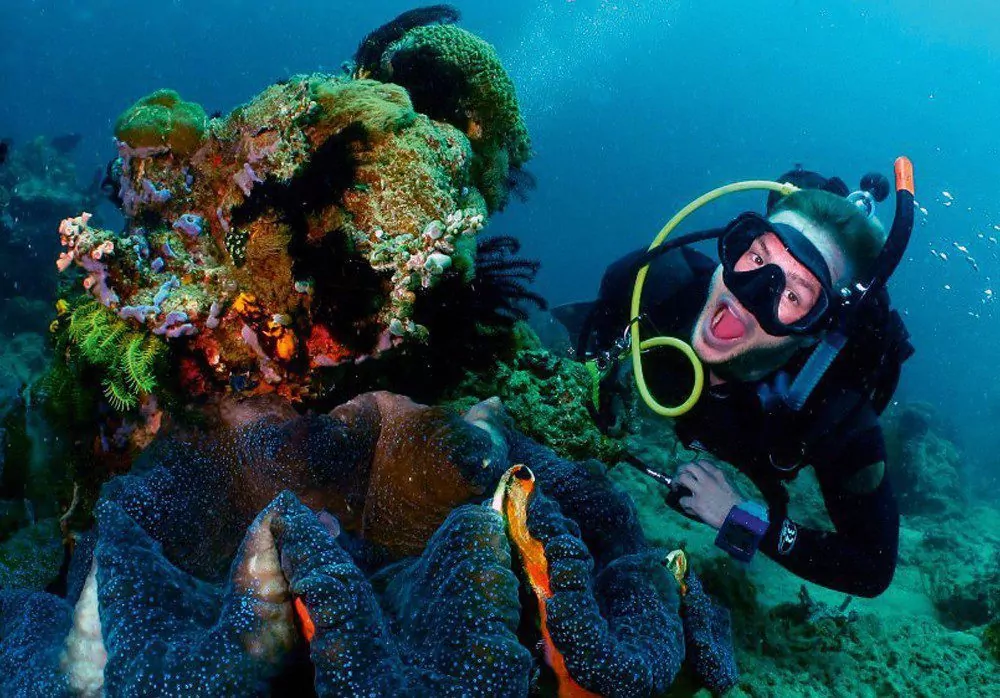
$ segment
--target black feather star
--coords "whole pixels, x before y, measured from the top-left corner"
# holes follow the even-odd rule
[[[417,27],[435,24],[451,24],[460,21],[460,13],[454,6],[441,4],[418,8],[405,12],[366,35],[357,48],[354,58],[356,76],[367,76],[377,72],[383,55],[390,44],[400,39],[407,32]]]
[[[476,300],[476,306],[494,317],[494,324],[505,324],[527,320],[529,313],[525,306],[534,305],[540,310],[546,310],[548,306],[544,298],[527,288],[534,281],[540,266],[540,262],[517,257],[521,247],[520,241],[510,236],[495,236],[482,239],[478,246],[475,264],[475,277],[470,286]]]

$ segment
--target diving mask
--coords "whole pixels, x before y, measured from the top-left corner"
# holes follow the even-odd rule
[[[723,279],[727,287],[746,310],[751,313],[765,332],[774,336],[805,335],[814,334],[826,326],[838,296],[834,292],[827,262],[815,245],[799,230],[789,225],[773,222],[755,213],[749,212],[736,217],[723,231],[718,242],[719,257],[723,267]],[[768,233],[774,234],[793,257],[803,265],[819,282],[819,292],[812,307],[804,316],[790,323],[782,322],[779,313],[780,304],[787,287],[786,275],[781,267],[772,263],[746,270],[737,270],[738,261],[750,250],[754,243]]]

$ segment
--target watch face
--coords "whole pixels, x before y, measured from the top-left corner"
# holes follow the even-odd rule
[[[753,545],[756,537],[754,533],[743,527],[738,525],[729,527],[726,533],[726,543],[733,548],[745,553],[753,549]]]

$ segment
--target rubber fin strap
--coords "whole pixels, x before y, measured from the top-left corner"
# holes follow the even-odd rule
[[[529,531],[527,519],[527,509],[534,492],[535,482],[534,476],[530,469],[523,465],[515,465],[503,475],[495,492],[492,507],[504,517],[509,535],[520,556],[522,566],[537,599],[545,660],[557,677],[559,698],[599,698],[598,694],[588,691],[577,683],[570,675],[563,656],[555,646],[548,631],[546,617],[546,601],[552,596],[548,563],[543,545]]]

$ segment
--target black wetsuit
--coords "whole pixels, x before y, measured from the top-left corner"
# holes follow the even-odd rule
[[[700,448],[737,467],[753,481],[766,500],[770,524],[759,550],[798,576],[833,589],[861,596],[875,596],[887,589],[896,567],[899,524],[897,505],[884,469],[885,446],[876,413],[869,401],[847,385],[839,384],[835,372],[825,378],[801,414],[776,416],[765,412],[757,395],[759,383],[730,382],[707,389],[691,412],[675,420],[676,432],[685,446]],[[688,247],[666,253],[653,262],[643,296],[644,337],[659,334],[690,339],[693,326],[705,302],[716,262]],[[627,320],[638,251],[611,265],[605,275],[593,323],[598,348],[607,346],[619,336]],[[788,495],[785,486],[805,464],[814,467],[834,531],[811,529],[787,518]],[[673,351],[650,352],[644,359],[644,374],[650,389],[664,404],[677,404],[691,387],[677,382],[690,381],[691,367]]]

